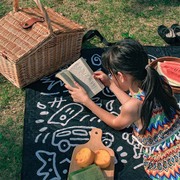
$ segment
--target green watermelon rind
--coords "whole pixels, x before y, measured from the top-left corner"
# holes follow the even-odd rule
[[[161,75],[165,76],[166,77],[168,81],[171,86],[180,87],[180,73],[179,74],[177,73],[180,72],[180,70],[180,68],[176,65],[174,65],[174,68],[179,69],[178,72],[175,73],[174,72],[173,70],[172,72],[173,67],[172,67],[173,65],[171,64],[170,66],[170,63],[158,62],[157,65],[157,72]],[[167,72],[168,70],[172,73],[177,74],[174,76],[178,78],[177,79],[173,79],[171,78],[167,75],[168,73],[163,71],[162,69],[164,68],[165,68]],[[165,66],[166,64],[166,68]],[[163,68],[162,67],[163,65]]]

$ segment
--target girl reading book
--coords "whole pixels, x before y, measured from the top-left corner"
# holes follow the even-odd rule
[[[93,77],[98,79],[114,93],[122,105],[120,114],[116,116],[108,112],[100,107],[91,100],[84,89],[77,83],[75,83],[76,87],[66,86],[74,101],[82,104],[88,108],[105,123],[115,129],[120,130],[129,126],[130,124],[133,128],[133,137],[136,141],[143,149],[144,169],[151,179],[172,179],[176,180],[180,178],[180,110],[176,101],[173,95],[172,90],[165,79],[157,73],[157,71],[148,65],[148,57],[141,44],[133,39],[125,39],[110,47],[107,51],[102,54],[102,61],[103,65],[111,74],[111,78],[101,71],[95,72]],[[131,95],[129,96],[125,91],[129,91]]]

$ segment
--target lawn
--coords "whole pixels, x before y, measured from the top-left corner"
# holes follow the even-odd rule
[[[158,36],[157,29],[159,25],[163,24],[169,27],[175,23],[180,23],[179,19],[180,17],[180,11],[179,0],[86,0],[40,0],[45,6],[52,7],[55,11],[63,13],[63,15],[73,20],[87,28],[87,30],[92,29],[98,29],[105,38],[111,42],[117,41],[126,37],[132,37],[140,41],[143,45],[162,46],[166,45],[164,41]],[[25,97],[25,90],[17,88],[8,81],[0,74],[0,180],[19,180],[20,178],[22,159],[23,129],[23,125]],[[12,10],[12,0],[0,0],[0,18],[8,12]],[[19,3],[23,7],[35,6],[35,3],[31,0],[27,0]],[[101,46],[97,39],[94,39],[93,43]]]

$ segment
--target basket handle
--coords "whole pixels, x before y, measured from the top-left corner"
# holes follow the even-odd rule
[[[38,7],[41,11],[45,20],[47,24],[48,29],[50,34],[53,34],[53,29],[52,28],[50,19],[47,12],[42,4],[40,0],[34,0],[34,1]],[[19,8],[19,0],[13,0],[13,11],[17,12]]]

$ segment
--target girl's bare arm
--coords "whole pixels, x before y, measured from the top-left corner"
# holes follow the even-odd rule
[[[95,73],[94,71],[94,78],[96,78],[100,80],[105,86],[109,87],[109,88],[115,95],[122,105],[128,101],[129,99],[130,101],[130,96],[128,95],[122,90],[118,87],[117,86],[113,81],[113,80],[108,77],[104,72],[100,71],[96,71]]]
[[[68,85],[66,85],[66,87],[69,91],[74,102],[77,102],[82,104],[88,108],[97,116],[104,122],[111,127],[119,130],[123,129],[131,124],[136,120],[137,120],[137,113],[138,115],[136,108],[133,107],[135,107],[134,104],[132,106],[133,99],[131,99],[123,105],[121,109],[121,113],[117,116],[116,116],[105,110],[100,107],[89,98],[86,92],[80,85],[76,83],[76,88],[74,88]]]
[[[111,82],[111,86],[110,84],[109,88],[115,95],[122,105],[124,104],[132,98],[127,94],[127,93],[123,91],[118,87],[116,85],[114,82]]]

